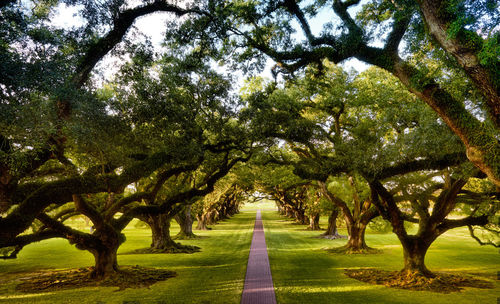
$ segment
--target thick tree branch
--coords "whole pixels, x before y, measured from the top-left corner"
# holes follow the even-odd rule
[[[500,246],[500,242],[494,242],[489,240],[485,242],[486,241],[481,240],[478,236],[476,236],[474,232],[474,228],[471,226],[475,224],[470,224],[472,225],[468,225],[468,227],[471,237],[475,240],[481,245],[483,246],[486,245],[490,245],[499,248]],[[498,236],[500,235],[499,231],[490,231],[496,234]]]
[[[111,174],[107,174],[95,176],[83,176],[67,178],[57,181],[41,184],[29,184],[24,187],[18,187],[17,192],[21,192],[13,196],[24,200],[8,215],[0,219],[0,246],[3,241],[10,239],[23,232],[42,211],[51,204],[60,205],[73,201],[73,195],[78,194],[83,194],[105,192],[121,193],[126,186],[135,181],[145,176],[148,176],[160,167],[165,163],[171,160],[170,156],[164,153],[156,153],[145,160],[137,163],[125,169],[121,175]],[[24,192],[24,190],[32,188],[33,192]]]
[[[325,182],[318,182],[318,183],[322,192],[328,200],[332,202],[341,209],[344,215],[348,220],[350,224],[354,224],[354,219],[350,210],[346,202],[339,198],[328,190]]]
[[[72,81],[77,87],[81,87],[88,80],[90,73],[97,63],[122,40],[128,30],[137,18],[155,12],[170,12],[179,17],[191,13],[201,13],[201,11],[196,9],[183,9],[177,6],[170,4],[164,0],[157,0],[151,3],[121,12],[118,15],[114,20],[113,28],[106,35],[91,45],[78,65],[76,69],[76,74],[73,76]]]
[[[37,233],[24,235],[19,236],[5,243],[2,243],[1,247],[15,247],[13,251],[7,256],[0,256],[0,259],[14,259],[24,246],[37,242],[44,240],[62,236],[54,230],[46,229],[42,231]]]
[[[363,174],[369,179],[382,180],[399,175],[407,174],[407,173],[425,170],[441,170],[448,167],[458,165],[463,163],[467,161],[466,155],[463,153],[453,153],[451,154],[447,154],[442,156],[438,159],[426,159],[414,160],[398,164],[388,167],[382,169],[373,174],[367,172]]]
[[[82,214],[86,216],[91,220],[94,225],[96,229],[100,229],[105,225],[105,221],[104,218],[98,210],[96,209],[90,204],[79,194],[73,194],[72,197],[75,204],[75,209]]]
[[[405,15],[397,14],[393,18],[395,19],[393,27],[387,39],[384,49],[384,51],[388,53],[397,54],[399,45],[407,29],[411,19],[411,15]]]
[[[451,25],[457,16],[444,11],[447,5],[443,0],[418,0],[423,18],[432,37],[440,44],[443,49],[454,57],[485,98],[488,110],[497,128],[500,128],[500,87],[499,82],[494,78],[498,76],[498,71],[500,68],[500,62],[497,58],[496,64],[490,68],[481,65],[478,55],[482,46],[477,41],[482,41],[481,37],[473,31],[462,28],[456,37],[451,37],[448,31]],[[471,35],[477,40],[472,42]]]
[[[404,220],[403,215],[399,209],[396,203],[392,194],[384,187],[380,181],[375,180],[369,182],[370,187],[373,192],[372,201],[376,206],[381,214],[387,217],[386,219],[390,221],[392,225],[394,231],[398,236],[404,238],[408,236],[406,229],[404,226]],[[382,203],[378,198],[379,195],[382,199]]]
[[[488,222],[488,216],[486,215],[483,215],[479,216],[470,216],[460,219],[455,220],[445,219],[437,227],[439,234],[441,234],[451,229],[467,226],[484,226],[489,223]]]

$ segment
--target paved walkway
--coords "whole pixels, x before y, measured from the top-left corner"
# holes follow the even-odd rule
[[[276,300],[268,256],[260,210],[257,210],[253,236],[251,245],[246,274],[244,288],[242,296],[241,304],[276,304]]]

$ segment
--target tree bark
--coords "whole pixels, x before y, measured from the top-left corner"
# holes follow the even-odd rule
[[[206,224],[209,225],[215,225],[217,221],[218,215],[217,211],[215,210],[210,210],[206,215]]]
[[[445,1],[441,0],[418,0],[419,5],[422,12],[423,18],[431,35],[443,48],[448,53],[452,55],[470,78],[484,97],[487,108],[490,115],[497,128],[500,128],[500,89],[494,80],[495,73],[491,71],[500,67],[499,63],[489,69],[481,64],[478,55],[482,46],[479,42],[484,40],[475,32],[462,28],[456,35],[456,37],[450,37],[448,29],[458,16],[448,13],[443,12],[447,5]],[[477,42],[470,37],[477,38]]]
[[[119,270],[117,262],[117,254],[118,246],[109,248],[103,246],[91,251],[94,256],[95,261],[95,265],[93,270],[91,273],[91,278],[101,280],[99,279],[104,279],[115,273]]]
[[[309,218],[309,225],[308,229],[311,230],[319,230],[321,229],[319,225],[320,214],[318,213],[314,213],[316,214],[311,214]]]
[[[320,237],[331,239],[343,238],[342,237],[342,236],[338,234],[337,226],[336,222],[338,217],[339,211],[337,208],[334,208],[330,214],[328,220],[328,226],[326,230],[323,234],[320,235]]]
[[[401,273],[405,273],[408,275],[423,275],[427,277],[434,277],[433,273],[426,268],[425,261],[425,256],[432,242],[425,240],[420,237],[413,237],[409,236],[403,239],[400,237],[401,242],[403,246],[404,260],[404,267]]]
[[[294,210],[294,217],[297,223],[304,225],[308,225],[309,223],[309,218],[305,215],[305,211],[301,209],[296,209],[298,210]]]
[[[153,216],[149,216],[147,222],[151,229],[152,233],[152,240],[151,247],[152,249],[163,250],[174,247],[176,247],[177,243],[173,241],[170,235],[170,228],[172,217],[166,216],[168,215],[161,215]]]
[[[361,252],[365,250],[370,249],[366,244],[365,239],[365,232],[367,224],[363,223],[359,221],[357,221],[351,224],[348,223],[347,226],[349,236],[348,237],[348,241],[345,247],[346,250],[352,252]]]
[[[199,230],[209,230],[212,228],[207,227],[207,214],[203,213],[205,214],[200,215],[198,214],[196,215],[197,219],[197,225],[196,229]]]
[[[177,239],[183,239],[196,238],[196,236],[193,232],[192,226],[193,224],[193,220],[191,214],[191,205],[187,205],[184,210],[175,216],[175,219],[180,226],[180,231],[176,236]]]
[[[412,82],[421,72],[398,57],[395,61],[394,68],[391,72],[414,94],[430,106],[462,141],[466,148],[467,158],[478,168],[487,175],[490,180],[498,187],[500,187],[500,157],[498,156],[500,152],[500,143],[484,126],[477,118],[467,111],[465,107],[431,79],[423,79],[429,82],[424,85],[416,86]]]

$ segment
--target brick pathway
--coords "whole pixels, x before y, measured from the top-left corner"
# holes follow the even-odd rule
[[[260,210],[258,210],[256,217],[252,242],[251,245],[246,274],[244,288],[242,296],[241,304],[276,304],[276,300],[270,268],[268,256]]]

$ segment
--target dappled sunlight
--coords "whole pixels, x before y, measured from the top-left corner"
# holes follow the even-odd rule
[[[292,292],[309,293],[326,293],[347,292],[351,292],[364,290],[379,289],[384,287],[378,286],[372,286],[367,284],[363,285],[357,285],[339,286],[317,287],[310,287],[314,285],[312,284],[310,285],[297,285],[282,287],[275,287],[277,291],[282,292],[287,292],[294,293]]]
[[[43,297],[48,296],[54,294],[53,292],[49,292],[45,293],[38,293],[30,294],[14,295],[0,296],[0,300],[20,299],[31,298]]]

